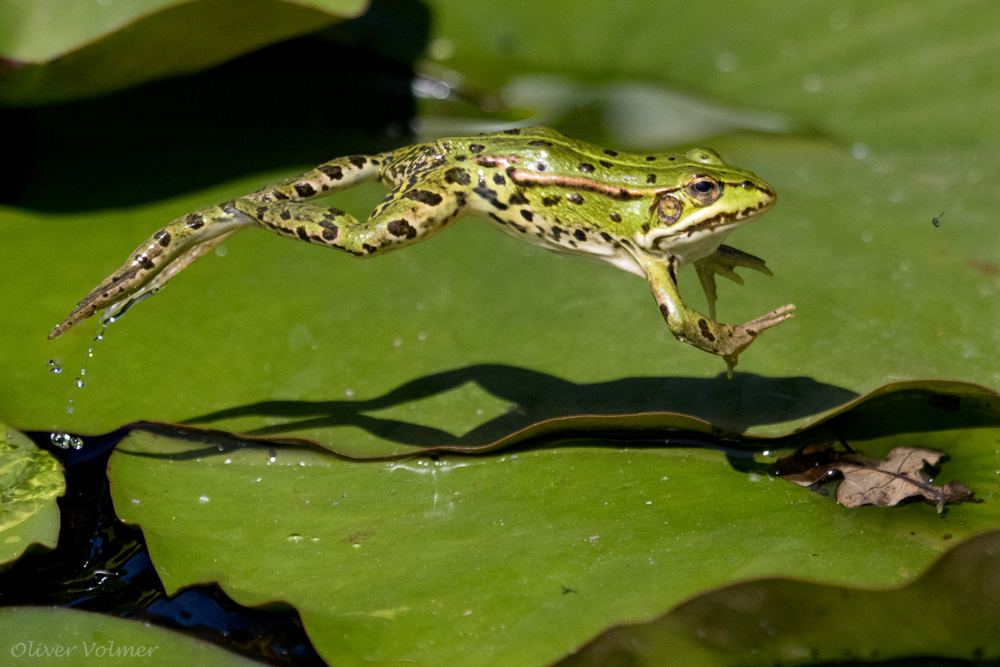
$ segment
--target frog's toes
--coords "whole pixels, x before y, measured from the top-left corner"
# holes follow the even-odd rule
[[[794,316],[795,304],[788,304],[766,314],[742,325],[742,328],[750,335],[755,336],[762,331],[790,318]]]

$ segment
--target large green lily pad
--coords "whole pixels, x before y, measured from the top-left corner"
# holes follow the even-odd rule
[[[56,499],[65,493],[65,482],[61,465],[52,454],[38,448],[23,434],[0,423],[0,533],[0,564],[9,562],[20,556],[29,545],[35,543],[54,548],[59,534],[60,514]]]
[[[149,81],[205,69],[267,45],[321,29],[364,11],[367,0],[244,0],[237,4],[223,0],[148,0],[77,2],[73,0],[39,0],[25,3],[5,3],[0,9],[0,103],[19,106],[44,104],[100,95]]]
[[[520,379],[528,369],[587,390],[632,377],[637,389],[615,399],[619,413],[687,410],[710,422],[733,405],[757,403],[769,395],[788,409],[765,417],[748,412],[736,426],[763,434],[781,432],[889,381],[945,376],[996,387],[1000,363],[994,355],[999,279],[981,239],[989,236],[998,193],[963,179],[973,165],[987,179],[997,170],[997,156],[978,151],[956,152],[949,166],[941,156],[857,160],[841,150],[800,140],[745,137],[714,142],[732,161],[749,166],[775,183],[780,199],[777,210],[729,239],[734,246],[767,258],[776,276],[747,275],[747,286],[723,285],[718,310],[723,321],[745,321],[788,301],[798,305],[797,317],[762,336],[741,358],[736,381],[725,381],[722,361],[673,340],[642,280],[619,271],[549,255],[469,220],[426,244],[368,262],[252,230],[228,240],[226,257],[209,256],[172,281],[163,293],[137,307],[94,345],[95,324],[87,323],[54,344],[43,337],[77,300],[154,228],[200,205],[246,192],[275,175],[136,210],[61,217],[7,210],[0,233],[12,256],[1,269],[20,287],[0,294],[6,312],[17,312],[24,326],[11,333],[13,353],[1,358],[2,372],[19,380],[20,391],[0,396],[0,412],[23,428],[102,432],[134,419],[181,421],[229,410],[206,426],[331,439],[338,430],[308,423],[317,403],[374,401],[432,374],[450,370],[467,381],[443,387],[438,403],[426,408],[410,396],[384,403],[401,407],[413,422],[467,430],[496,416],[498,410],[532,410],[541,402],[567,400],[557,393],[538,393]],[[336,201],[357,213],[373,206],[382,190],[370,188]],[[486,361],[514,369],[499,378],[500,392],[475,370]],[[36,248],[45,248],[45,265],[59,268],[43,283],[30,279],[41,269]],[[831,190],[860,193],[845,212],[830,196]],[[692,411],[687,391],[669,391],[675,382],[694,389],[705,400]],[[938,229],[930,223],[944,200],[956,202]],[[682,274],[682,289],[699,304],[695,277]],[[45,372],[52,357],[68,368],[60,377]],[[279,413],[253,407],[271,401],[286,402]],[[791,383],[799,403],[780,399]],[[84,389],[72,383],[85,366]]]
[[[4,629],[0,651],[11,664],[25,663],[34,665],[70,667],[99,664],[139,664],[160,667],[184,667],[194,664],[209,667],[250,667],[261,663],[243,658],[211,644],[182,634],[144,623],[74,609],[41,607],[0,607],[0,624]]]
[[[368,660],[412,660],[428,664],[544,664],[577,647],[609,624],[653,618],[697,592],[742,579],[767,576],[797,577],[828,584],[883,588],[902,584],[920,573],[949,545],[1000,525],[996,503],[966,504],[938,513],[932,505],[845,509],[832,500],[767,475],[759,466],[749,473],[732,469],[722,451],[688,448],[608,448],[585,443],[478,457],[444,457],[375,462],[348,461],[305,448],[267,447],[220,437],[176,438],[167,432],[136,431],[118,445],[108,468],[118,516],[141,525],[152,559],[168,593],[195,582],[218,581],[233,600],[248,606],[279,599],[295,605],[318,652],[334,664],[360,664]],[[853,443],[877,458],[897,444],[938,448],[950,454],[943,477],[961,480],[987,500],[999,492],[996,427],[916,434]]]

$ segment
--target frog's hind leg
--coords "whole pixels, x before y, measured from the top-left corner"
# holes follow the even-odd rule
[[[173,276],[220,243],[233,232],[262,223],[253,214],[256,208],[282,202],[286,204],[335,193],[357,184],[383,178],[385,167],[393,163],[393,154],[388,153],[371,156],[356,155],[333,160],[283,184],[268,186],[257,192],[227,203],[206,208],[175,220],[143,242],[131,255],[129,261],[90,292],[76,307],[67,319],[50,332],[49,339],[57,338],[70,328],[106,307],[111,315],[160,287]]]
[[[117,311],[145,295],[159,288],[172,276],[236,231],[252,225],[254,221],[234,208],[233,201],[181,217],[155,233],[135,250],[127,263],[93,289],[75,308],[68,318],[49,333],[48,339],[58,338],[70,328],[106,307]]]
[[[259,225],[285,237],[343,250],[357,257],[370,257],[414,244],[432,237],[458,220],[467,211],[467,198],[462,191],[447,197],[430,190],[421,188],[422,179],[415,177],[392,190],[365,223],[338,209],[300,201],[272,201],[268,203],[239,199],[235,206]]]
[[[733,270],[738,267],[750,268],[771,277],[772,273],[765,265],[765,261],[753,255],[725,245],[721,245],[714,253],[694,263],[699,279],[708,301],[709,315],[712,320],[716,320],[716,306],[717,296],[715,274],[729,279],[742,286],[745,281]]]

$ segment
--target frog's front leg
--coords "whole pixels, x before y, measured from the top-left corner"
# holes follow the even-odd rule
[[[723,357],[727,364],[727,374],[731,378],[740,353],[748,347],[761,332],[793,316],[794,305],[786,305],[750,322],[736,326],[718,323],[687,307],[680,297],[677,287],[676,275],[677,261],[673,257],[666,260],[647,258],[643,263],[653,294],[668,325],[675,337],[700,349]]]
[[[720,245],[714,253],[694,263],[699,279],[708,302],[710,319],[715,320],[717,314],[715,308],[717,297],[715,274],[729,279],[742,286],[745,281],[733,270],[738,267],[750,268],[771,277],[772,273],[765,265],[765,261],[753,255],[725,245]]]
[[[232,233],[256,225],[278,230],[257,214],[258,210],[276,206],[274,213],[278,215],[283,206],[294,211],[294,204],[306,199],[332,194],[357,184],[381,178],[384,167],[392,162],[391,153],[372,156],[351,156],[331,161],[283,184],[270,186],[250,195],[216,206],[212,206],[177,219],[155,233],[133,252],[128,262],[91,291],[76,307],[67,319],[52,330],[48,338],[57,338],[70,328],[105,308],[111,313],[161,287],[171,278],[221,242]],[[333,232],[322,227],[326,219],[314,216],[321,227],[316,233],[320,238]],[[330,208],[327,212],[345,218],[343,222],[356,222],[352,217]],[[277,227],[283,227],[288,220],[281,220]],[[293,235],[301,236],[293,227]]]

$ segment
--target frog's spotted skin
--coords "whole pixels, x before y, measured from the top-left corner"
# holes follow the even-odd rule
[[[157,232],[134,252],[128,263],[94,289],[48,337],[55,338],[104,307],[115,310],[162,286],[168,279],[236,231],[254,225],[284,236],[339,249],[358,257],[370,257],[410,245],[436,235],[468,214],[483,219],[507,233],[556,252],[599,259],[647,278],[667,324],[676,338],[725,358],[731,375],[739,354],[764,330],[792,316],[793,305],[785,306],[743,325],[731,326],[715,322],[715,273],[743,284],[733,269],[744,266],[770,275],[763,260],[720,244],[732,229],[751,220],[773,206],[776,197],[769,185],[749,172],[729,166],[708,148],[670,155],[629,155],[572,140],[551,130],[539,128],[441,140],[371,156],[351,156],[330,161],[290,181],[181,217]],[[308,201],[375,179],[391,190],[364,223],[342,211]],[[709,301],[709,319],[684,305],[677,291],[676,272],[693,262]]]

